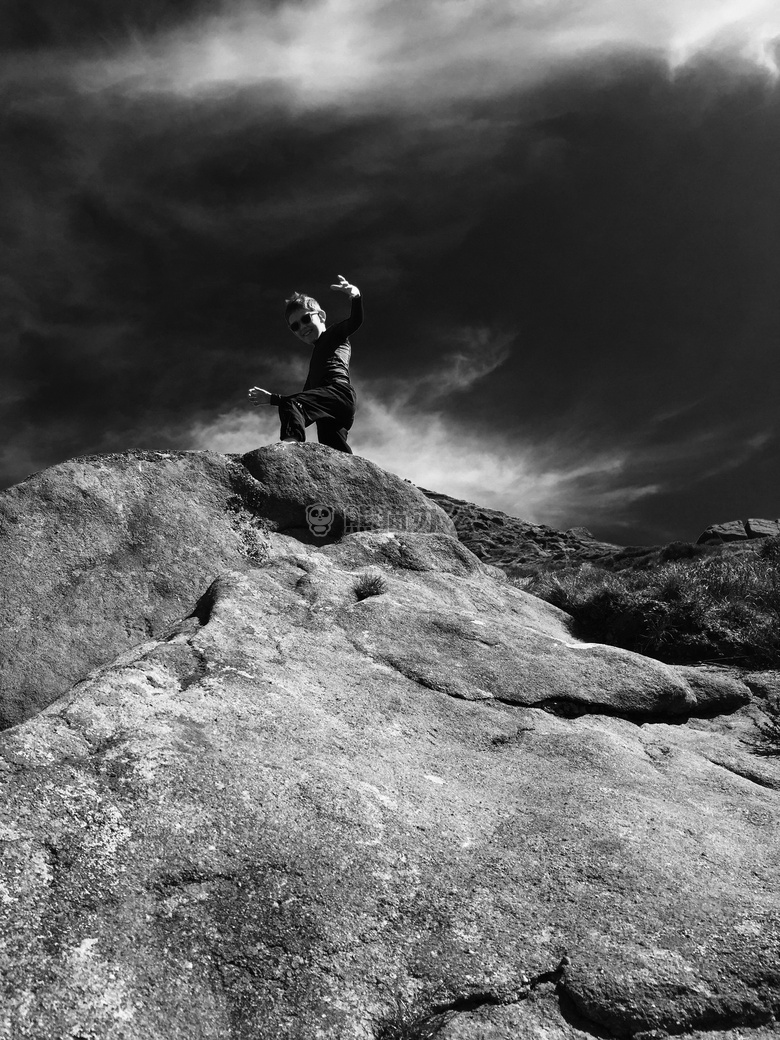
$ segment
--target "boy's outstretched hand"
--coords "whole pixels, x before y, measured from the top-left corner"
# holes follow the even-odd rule
[[[360,295],[360,292],[358,288],[347,281],[343,275],[338,275],[338,283],[330,285],[331,290],[340,291],[346,293],[353,298]]]
[[[251,387],[248,395],[254,405],[264,404],[269,406],[270,402],[271,392],[259,387]],[[265,398],[261,395],[267,395]]]

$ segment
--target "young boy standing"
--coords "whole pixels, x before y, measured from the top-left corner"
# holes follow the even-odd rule
[[[325,313],[315,299],[297,292],[287,301],[285,316],[289,328],[300,341],[313,346],[308,375],[302,392],[288,396],[273,394],[259,387],[253,387],[248,391],[252,403],[278,406],[281,425],[280,439],[286,443],[305,442],[305,427],[316,421],[319,442],[340,451],[352,453],[347,437],[355,416],[356,396],[349,377],[351,345],[348,337],[361,326],[363,318],[362,298],[359,290],[341,275],[331,289],[349,295],[352,301],[350,316],[345,320],[326,328]]]

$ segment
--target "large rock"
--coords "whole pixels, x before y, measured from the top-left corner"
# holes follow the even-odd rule
[[[328,541],[306,527],[305,506],[318,501],[346,503],[353,526],[397,526],[455,533],[446,514],[407,483],[363,459],[314,444],[288,449],[277,445],[248,454],[246,464],[263,479],[257,482],[238,458],[206,452],[136,452],[80,458],[55,466],[0,494],[0,728],[17,723],[44,707],[91,670],[134,644],[156,634],[194,602],[220,572],[264,556],[268,527],[290,530],[313,541]]]
[[[241,464],[209,452],[133,452],[80,458],[49,468],[0,494],[0,695],[0,727],[14,724],[52,701],[97,665],[114,658],[121,651],[157,633],[193,602],[221,570],[241,565],[247,554],[262,552],[262,531],[252,531],[250,508],[253,482]]]
[[[697,544],[728,542],[744,540],[749,537],[744,521],[738,520],[711,525],[701,534],[697,540]]]
[[[366,1040],[439,1034],[443,1040],[575,1040],[589,1036],[646,1037],[711,1030],[732,1040],[769,1031],[780,1006],[777,942],[780,927],[778,761],[749,754],[762,703],[750,702],[729,716],[684,720],[747,700],[741,683],[705,672],[668,668],[614,649],[584,645],[571,635],[566,614],[512,587],[447,535],[358,533],[319,549],[271,533],[265,558],[223,574],[166,634],[146,641],[73,687],[64,699],[0,736],[2,874],[0,1038],[14,1040],[90,1037],[106,1040]]]
[[[522,574],[535,565],[554,561],[579,562],[612,559],[623,551],[624,547],[598,541],[586,527],[575,527],[562,532],[545,525],[531,523],[497,510],[487,508],[437,492],[421,488],[425,495],[443,509],[454,523],[459,539],[482,560],[500,567],[509,575]]]
[[[364,530],[396,530],[456,535],[455,527],[445,512],[413,485],[364,458],[332,450],[313,443],[303,443],[295,445],[274,444],[257,449],[244,455],[241,460],[255,479],[262,494],[259,508],[278,530],[313,544],[321,544],[338,539],[344,534]]]
[[[745,521],[745,525],[748,537],[752,538],[775,537],[780,535],[780,519],[761,519],[751,518]]]
[[[711,525],[699,536],[697,543],[701,544],[710,542],[715,543],[730,542],[756,538],[762,538],[780,535],[780,519],[766,519],[750,518],[746,520],[735,520],[724,523]]]
[[[323,552],[353,566],[400,567],[426,575],[424,580],[395,587],[393,595],[373,599],[362,612],[348,614],[343,621],[354,645],[380,664],[390,666],[425,687],[468,700],[498,700],[509,704],[543,707],[570,715],[596,711],[638,719],[657,719],[733,710],[750,699],[747,688],[716,669],[673,667],[616,647],[584,642],[571,635],[571,618],[560,610],[497,579],[453,583],[453,576],[483,575],[484,569],[467,549],[442,536],[419,539],[391,533],[383,538],[355,536]],[[308,586],[317,588],[317,580],[310,576]]]
[[[730,520],[725,523],[712,523],[702,533],[697,540],[697,545],[702,545],[707,542],[739,542],[749,538],[765,538],[771,535],[780,535],[780,520]]]

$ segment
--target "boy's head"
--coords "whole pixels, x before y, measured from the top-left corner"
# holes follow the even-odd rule
[[[314,298],[301,293],[295,292],[286,302],[285,316],[288,326],[298,339],[304,342],[314,342],[325,330],[325,313]]]

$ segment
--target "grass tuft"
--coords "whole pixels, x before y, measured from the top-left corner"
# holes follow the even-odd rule
[[[374,1040],[434,1040],[455,1015],[452,1010],[438,1011],[431,1004],[432,996],[423,994],[409,999],[399,992],[395,992],[394,1006],[374,1024]]]
[[[353,589],[358,601],[374,596],[378,596],[387,592],[387,582],[383,575],[379,573],[368,572],[361,575],[354,584]]]
[[[780,757],[780,711],[776,708],[766,723],[756,723],[760,736],[753,741],[752,754],[763,757]]]

